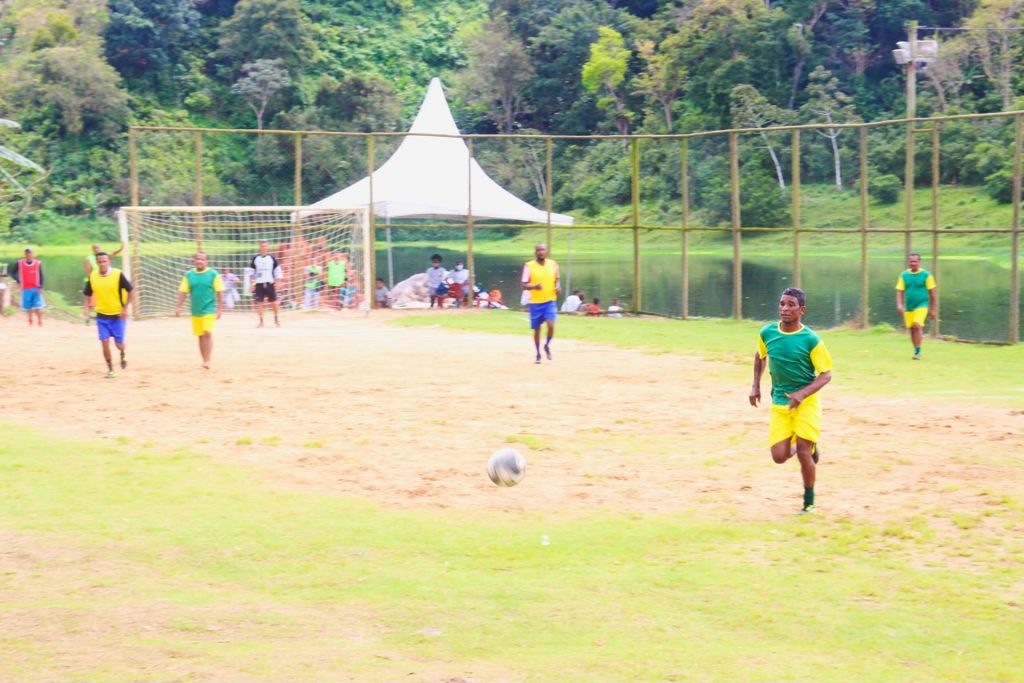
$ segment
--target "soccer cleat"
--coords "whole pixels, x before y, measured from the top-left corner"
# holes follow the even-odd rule
[[[913,360],[921,360],[922,356],[921,352],[915,352],[913,356],[912,357]]]
[[[112,370],[108,370],[108,373],[106,374],[106,378],[109,379],[115,378],[116,376],[115,372]]]
[[[801,515],[815,514],[815,505],[804,505],[798,514]]]
[[[549,346],[545,345],[544,350],[548,360],[552,360],[552,354],[550,350]]]
[[[535,358],[535,363],[537,364],[541,364],[541,356],[538,352]]]

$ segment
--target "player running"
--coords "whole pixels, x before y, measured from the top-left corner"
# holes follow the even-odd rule
[[[27,313],[29,325],[33,325],[33,312],[35,313],[38,325],[42,327],[42,309],[45,304],[43,296],[44,279],[41,261],[35,259],[31,248],[27,248],[23,251],[26,256],[18,261],[12,275],[14,280],[19,283],[22,290],[21,295],[21,308]]]
[[[195,268],[188,270],[180,282],[176,316],[181,316],[184,301],[186,296],[190,297],[193,335],[197,336],[204,369],[209,369],[212,355],[213,343],[212,335],[216,321],[222,316],[222,293],[225,287],[218,271],[207,267],[207,254],[198,251],[194,257]]]
[[[820,453],[818,446],[821,422],[821,409],[818,391],[831,381],[832,359],[823,341],[812,330],[801,323],[801,317],[806,311],[806,296],[800,288],[789,287],[781,293],[779,304],[779,322],[766,325],[759,332],[758,349],[754,359],[753,387],[749,396],[749,404],[756,407],[761,397],[760,385],[767,358],[772,381],[772,400],[769,433],[770,452],[775,463],[784,463],[795,453],[800,463],[804,489],[802,514],[813,513],[816,466]]]
[[[99,254],[104,252],[99,244],[95,243],[91,245],[91,253],[85,258],[83,263],[84,269],[84,283],[88,283],[89,277],[97,268],[97,259]],[[111,260],[123,251],[125,245],[122,241],[118,249],[111,252],[106,252]],[[86,314],[86,324],[90,324],[91,318]],[[88,305],[92,307],[93,303],[91,300]]]
[[[262,327],[264,323],[263,311],[265,302],[269,302],[272,307],[275,325],[280,327],[279,316],[279,304],[275,285],[277,281],[281,279],[281,269],[275,257],[269,253],[269,244],[267,240],[262,240],[259,244],[259,254],[253,257],[250,266],[254,272],[251,291],[253,295],[259,319],[258,327]]]
[[[110,338],[114,337],[114,342],[120,353],[120,366],[123,370],[127,367],[125,341],[127,307],[131,299],[132,285],[120,270],[110,267],[110,256],[102,251],[95,255],[97,268],[89,274],[83,291],[84,297],[83,311],[86,318],[90,316],[90,309],[95,305],[98,337],[102,345],[103,355],[108,368],[107,378],[115,377],[110,346]]]
[[[521,280],[523,290],[529,294],[528,308],[530,315],[530,324],[533,332],[536,354],[534,363],[541,364],[540,339],[540,329],[543,323],[547,322],[547,334],[544,350],[548,360],[552,359],[550,346],[554,333],[554,326],[557,315],[556,299],[560,291],[560,275],[558,263],[547,257],[548,250],[546,244],[540,243],[535,246],[535,258],[524,265]]]
[[[935,321],[937,308],[936,281],[929,272],[921,269],[921,259],[919,253],[911,253],[907,260],[908,269],[901,273],[896,283],[897,297],[897,310],[903,316],[905,325],[909,332],[914,349],[913,360],[919,360],[923,357],[921,350],[924,324],[928,317]]]

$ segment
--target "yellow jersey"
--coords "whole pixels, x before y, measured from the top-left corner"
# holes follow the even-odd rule
[[[559,266],[553,259],[547,258],[543,265],[534,260],[527,262],[524,266],[521,280],[523,284],[535,285],[540,284],[541,288],[528,290],[530,297],[529,303],[534,304],[546,303],[557,299],[557,286],[559,279]]]
[[[89,275],[84,292],[86,296],[94,296],[97,315],[101,317],[115,317],[120,315],[127,300],[128,292],[132,291],[132,286],[119,269],[110,268],[106,275],[101,275],[97,266]]]

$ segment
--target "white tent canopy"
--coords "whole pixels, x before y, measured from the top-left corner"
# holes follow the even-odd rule
[[[548,223],[548,213],[530,205],[501,187],[484,172],[474,158],[470,165],[468,149],[463,139],[456,137],[429,137],[421,135],[410,135],[405,137],[393,155],[373,173],[373,209],[376,215],[386,220],[398,218],[461,218],[471,215],[475,219],[486,219]],[[409,133],[459,134],[438,78],[433,78],[425,96]],[[370,178],[366,177],[352,185],[313,204],[309,208],[346,208],[370,206]],[[553,225],[572,225],[572,216],[552,213],[549,218]]]

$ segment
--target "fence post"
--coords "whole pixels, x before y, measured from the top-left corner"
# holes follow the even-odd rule
[[[733,281],[732,286],[733,292],[733,318],[742,319],[742,277],[741,236],[740,232],[741,220],[739,174],[738,151],[738,141],[736,132],[730,131],[728,135],[730,162],[731,216],[731,225],[733,249]]]
[[[474,231],[472,208],[472,167],[474,155],[473,148],[473,139],[469,138],[465,140],[467,149],[467,191],[467,261],[466,265],[468,269],[469,273],[467,300],[471,306],[473,302],[473,286],[475,282],[475,271],[473,247]],[[457,305],[461,306],[462,301],[456,301]]]
[[[302,200],[302,133],[296,133],[294,137],[294,203],[297,208],[301,207],[303,203]]]
[[[139,206],[139,189],[138,166],[137,143],[137,133],[134,127],[130,127],[128,136],[129,154],[130,184],[130,200],[132,206]]]
[[[915,168],[915,132],[914,128],[916,124],[912,121],[908,121],[907,125],[906,136],[904,199],[904,260],[912,251],[913,205],[914,174]]]
[[[793,253],[792,258],[792,274],[793,286],[801,287],[800,248],[801,206],[800,146],[800,130],[795,128],[792,132],[791,150],[792,168],[791,188]]]
[[[545,204],[547,216],[546,242],[549,254],[551,253],[552,243],[552,199],[553,191],[552,187],[553,173],[553,145],[551,137],[546,137],[545,183]]]
[[[869,325],[869,314],[870,310],[869,297],[868,262],[868,250],[867,235],[869,221],[868,214],[868,131],[866,126],[859,126],[859,133],[860,217],[861,255],[861,291],[862,327],[866,329]]]
[[[367,138],[367,174],[369,181],[369,233],[368,248],[369,252],[366,256],[366,267],[370,274],[368,279],[371,287],[375,285],[376,277],[376,224],[374,194],[375,150],[375,139],[370,134]],[[375,301],[371,290],[363,293],[367,299],[369,308],[375,308]]]
[[[1022,145],[1024,145],[1024,115],[1016,114],[1015,120],[1014,164],[1012,193],[1013,215],[1011,254],[1010,318],[1010,325],[1009,338],[1010,343],[1017,344],[1020,340],[1020,271],[1019,267],[1020,253],[1021,211],[1022,189]]]
[[[198,131],[194,133],[194,206],[202,206],[204,202],[202,183],[202,158],[203,148],[202,133]],[[204,217],[202,213],[195,213],[195,221],[197,248],[202,250],[204,239]]]
[[[940,267],[939,256],[939,208],[940,154],[940,130],[938,122],[933,122],[931,130],[931,205],[932,255],[932,272],[935,279],[941,281],[939,274]],[[935,317],[932,323],[932,336],[937,338],[940,334],[940,311],[941,300],[937,296],[936,303]]]
[[[639,139],[634,137],[630,140],[631,154],[631,196],[633,239],[633,314],[639,314],[642,309],[641,292],[641,269],[639,238],[640,215],[639,210]]]
[[[688,138],[682,138],[680,152],[682,220],[681,243],[681,318],[685,320],[688,316],[688,293],[689,287],[688,258],[689,202],[688,155]]]

